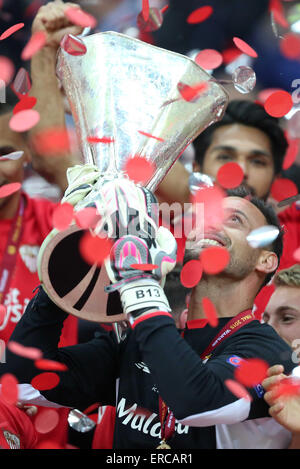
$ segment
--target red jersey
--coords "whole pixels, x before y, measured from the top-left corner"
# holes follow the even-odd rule
[[[15,406],[7,403],[2,399],[0,397],[0,449],[30,449],[34,448],[37,442],[38,436],[31,419],[26,413]]]
[[[6,314],[0,325],[0,339],[6,343],[9,339],[13,331],[16,324],[20,319],[23,314],[26,307],[33,295],[33,291],[40,283],[37,272],[37,257],[40,246],[45,238],[53,228],[52,221],[52,214],[57,204],[45,199],[38,199],[30,198],[27,194],[23,193],[25,205],[22,220],[22,234],[20,239],[18,251],[8,291],[4,299],[3,303],[6,308]],[[77,322],[76,318],[69,316],[65,323],[60,345],[74,345],[77,341]],[[12,219],[0,220],[0,260],[2,260],[6,249],[8,239],[13,221]]]

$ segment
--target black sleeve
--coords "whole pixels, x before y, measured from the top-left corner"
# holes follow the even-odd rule
[[[228,344],[222,347],[222,351],[211,358],[204,364],[199,356],[178,333],[173,321],[169,318],[160,316],[143,321],[136,326],[134,331],[143,359],[153,374],[160,393],[162,397],[173,412],[176,418],[185,424],[195,426],[207,426],[222,423],[232,424],[247,419],[250,414],[252,404],[244,399],[240,399],[231,393],[225,384],[226,379],[234,379],[235,368],[230,361],[231,357],[264,359],[270,365],[283,362],[281,356],[282,352],[291,350],[278,336],[278,342],[276,337],[271,334],[269,338],[264,334],[253,344],[256,335],[250,331],[240,332],[223,342]],[[247,389],[253,399],[257,400],[263,396],[258,396],[255,389]]]
[[[43,397],[50,401],[61,405],[83,409],[96,402],[102,404],[115,405],[115,390],[119,364],[119,348],[113,334],[105,332],[87,343],[68,347],[58,348],[61,331],[67,314],[52,302],[41,287],[38,292],[28,305],[23,316],[17,325],[10,339],[27,347],[34,347],[40,349],[43,353],[43,357],[63,363],[68,367],[67,371],[56,372],[60,379],[58,384],[54,389],[40,391]],[[32,379],[43,371],[35,367],[34,361],[11,352],[8,348],[6,355],[6,363],[0,365],[0,374],[10,373],[14,374],[20,383],[31,383]]]

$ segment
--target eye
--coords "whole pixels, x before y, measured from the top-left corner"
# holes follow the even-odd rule
[[[230,155],[226,154],[220,154],[218,155],[217,156],[217,160],[225,162],[223,161],[231,161],[232,159],[232,157]]]
[[[295,317],[289,314],[286,314],[282,316],[281,321],[283,323],[287,325],[288,324],[290,324],[294,322],[295,318]]]
[[[259,158],[254,158],[256,159],[252,159],[251,162],[253,165],[258,166],[264,167],[268,165],[267,164],[266,161]]]
[[[232,214],[228,216],[226,221],[230,223],[237,224],[241,224],[243,223],[242,219],[238,214],[234,213],[232,213]]]

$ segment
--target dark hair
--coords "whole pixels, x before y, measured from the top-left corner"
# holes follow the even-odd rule
[[[236,123],[257,128],[266,134],[270,138],[275,171],[275,175],[281,172],[284,157],[288,146],[288,143],[277,119],[267,114],[261,105],[247,100],[233,100],[228,105],[223,118],[220,122],[215,123],[210,126],[195,139],[193,143],[195,150],[195,161],[202,167],[205,154],[212,140],[214,131],[222,126],[234,124]]]
[[[279,233],[277,237],[269,246],[265,246],[264,249],[269,250],[273,252],[277,255],[279,265],[283,249],[283,239],[284,233],[283,229],[275,212],[272,206],[268,203],[252,195],[251,191],[242,186],[235,189],[231,189],[226,191],[227,196],[236,197],[247,198],[251,203],[257,207],[264,216],[268,225],[276,226],[279,230]],[[266,275],[264,282],[261,287],[267,285],[275,273],[277,269],[277,267],[274,271]]]

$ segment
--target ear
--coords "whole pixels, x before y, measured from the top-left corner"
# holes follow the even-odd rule
[[[260,255],[257,262],[256,266],[256,270],[261,273],[266,274],[272,273],[273,272],[277,269],[278,265],[278,259],[277,255],[273,252],[271,251],[263,250]]]

